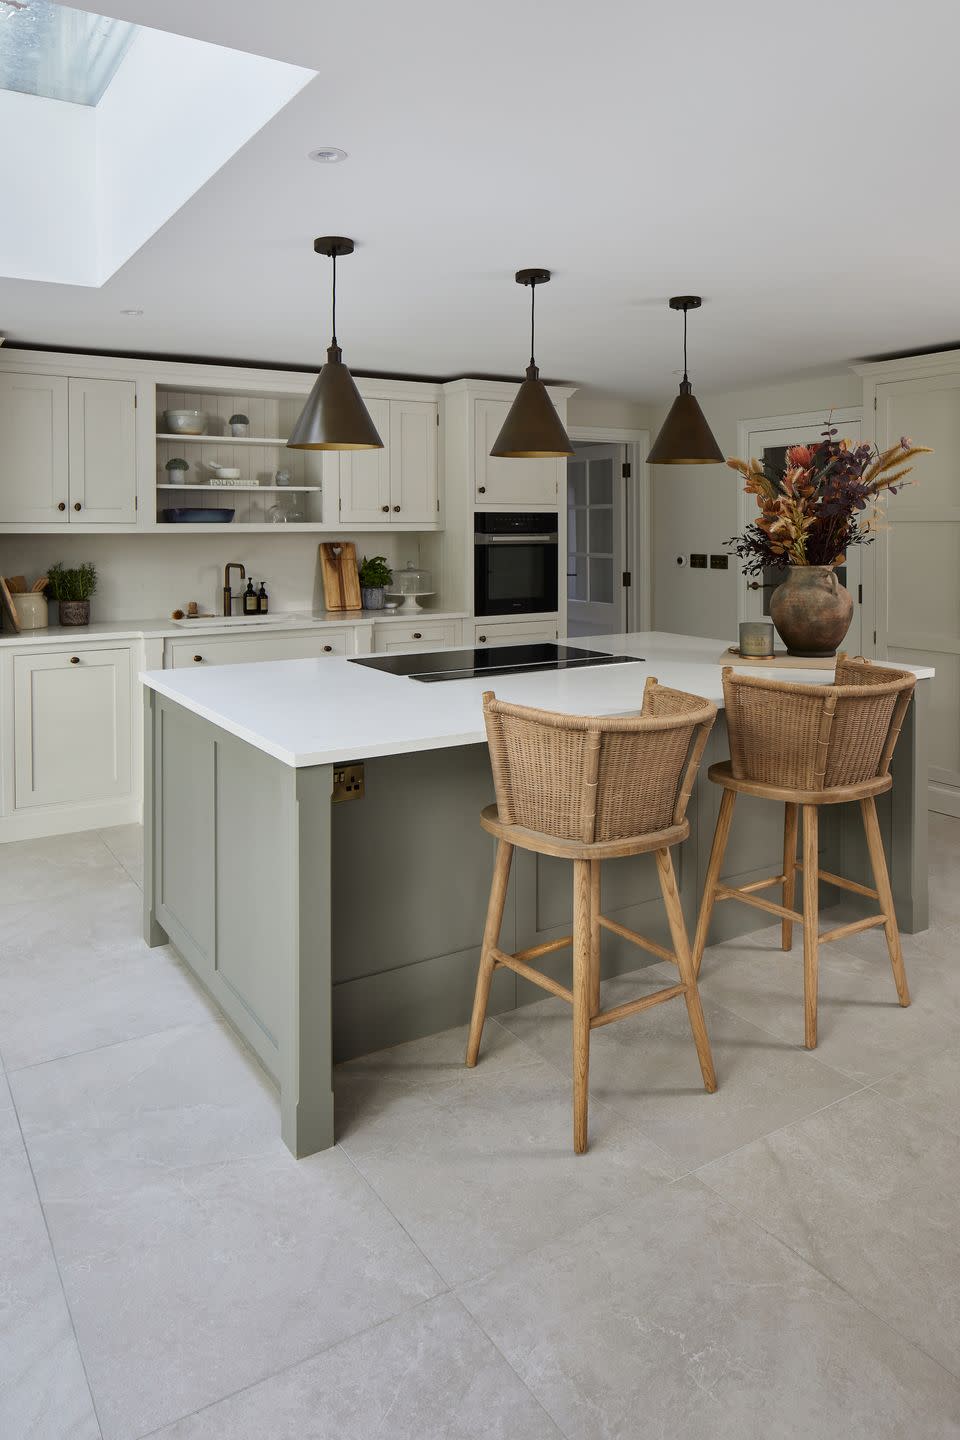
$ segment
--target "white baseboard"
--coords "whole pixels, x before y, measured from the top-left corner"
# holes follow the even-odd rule
[[[43,838],[140,822],[142,815],[142,805],[139,797],[130,796],[120,800],[98,802],[88,805],[37,807],[0,818],[0,843]]]

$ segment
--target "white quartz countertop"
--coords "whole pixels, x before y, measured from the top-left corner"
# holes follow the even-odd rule
[[[608,715],[634,712],[641,706],[645,679],[652,674],[663,684],[700,695],[722,706],[721,656],[728,642],[654,632],[568,640],[574,646],[636,656],[636,662],[571,670],[539,672],[426,684],[335,657],[148,672],[141,677],[145,685],[292,767],[304,767],[483,742],[482,695],[488,688],[507,701],[574,714]],[[829,670],[763,669],[762,674],[799,683],[822,684],[833,676]],[[935,674],[929,668],[912,667],[920,679]]]
[[[224,617],[210,614],[179,622],[168,619],[155,619],[93,622],[85,626],[51,625],[42,629],[25,630],[18,634],[6,631],[0,634],[0,647],[111,641],[182,637],[192,634],[238,634],[251,633],[270,634],[288,629],[335,628],[379,624],[406,624],[467,618],[468,612],[431,611],[424,609],[416,612],[392,610],[366,610],[347,612],[338,615],[303,612],[272,612],[269,623],[258,622],[255,617],[245,622],[238,617],[233,624],[224,625]]]

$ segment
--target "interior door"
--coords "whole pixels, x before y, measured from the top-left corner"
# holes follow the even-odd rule
[[[136,385],[133,381],[102,379],[85,380],[71,377],[69,385],[70,516],[78,522],[136,524],[136,462],[135,411]]]
[[[0,521],[11,523],[68,523],[69,462],[68,457],[68,382],[66,377],[9,373],[0,375],[0,444],[2,451],[0,470]]]
[[[626,621],[625,606],[626,592],[623,584],[624,494],[622,447],[618,445],[586,444],[575,446],[575,455],[567,463],[567,636],[599,635],[623,632]]]
[[[822,438],[824,419],[815,422],[777,428],[759,428],[748,431],[746,458],[754,457],[768,460],[779,468],[784,462],[787,448],[792,445],[815,443]],[[850,591],[854,601],[853,619],[842,648],[853,654],[863,654],[863,569],[864,547],[854,545],[848,552],[845,565],[837,569],[838,580]],[[759,576],[741,575],[740,618],[748,621],[769,618],[769,604],[774,590],[784,576],[777,568],[768,568]],[[861,437],[861,420],[846,420],[836,422],[841,437],[858,444]],[[741,495],[741,530],[756,519],[756,507],[753,495]]]
[[[960,817],[960,458],[960,374],[949,375],[880,384],[877,388],[877,442],[881,449],[905,435],[933,448],[934,454],[918,457],[911,480],[886,506],[885,520],[877,539],[877,656],[936,668],[936,676],[929,684],[931,692],[929,796],[931,809]]]

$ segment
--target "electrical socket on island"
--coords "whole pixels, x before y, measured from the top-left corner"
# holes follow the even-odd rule
[[[362,761],[334,768],[332,800],[336,803],[362,798],[364,794],[364,766]]]

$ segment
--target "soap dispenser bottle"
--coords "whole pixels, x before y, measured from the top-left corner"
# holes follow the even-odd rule
[[[261,582],[258,594],[258,613],[264,615],[268,613],[269,607],[269,600],[264,581]]]
[[[258,605],[257,596],[252,579],[248,580],[246,591],[243,596],[243,612],[244,616],[252,616],[258,614]]]

